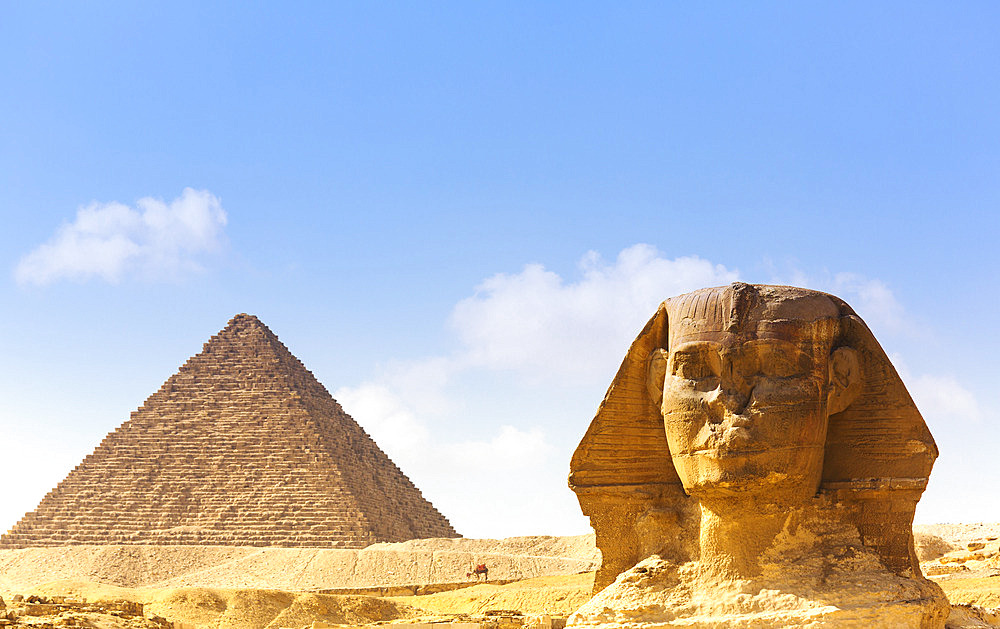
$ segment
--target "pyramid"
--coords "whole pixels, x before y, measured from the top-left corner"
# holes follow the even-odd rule
[[[258,318],[240,313],[120,426],[115,430],[30,512],[0,539],[0,548],[83,544],[171,544],[359,548],[378,542],[433,537],[459,537],[454,529],[317,380]]]

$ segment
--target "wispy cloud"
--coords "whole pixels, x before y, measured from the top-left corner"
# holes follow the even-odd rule
[[[946,423],[979,422],[983,416],[981,406],[973,393],[952,376],[923,375],[914,379],[912,385],[909,389],[923,415],[936,425],[942,425]]]
[[[14,277],[19,284],[45,285],[62,279],[81,280],[95,278],[114,283],[130,275],[147,279],[161,279],[201,269],[201,256],[221,250],[225,242],[224,229],[228,219],[219,199],[208,191],[185,188],[180,196],[168,203],[151,197],[141,198],[133,208],[118,202],[92,203],[79,209],[74,220],[61,226],[52,238],[23,257],[14,269]]]
[[[495,275],[481,283],[473,296],[458,302],[450,319],[465,348],[458,358],[465,365],[518,371],[529,377],[543,379],[585,378],[606,375],[609,363],[617,365],[629,343],[660,302],[667,297],[703,287],[727,284],[738,279],[738,272],[697,257],[665,258],[653,245],[637,244],[621,251],[614,262],[606,262],[597,253],[589,252],[580,262],[581,279],[569,282],[538,264],[527,265],[520,273]]]
[[[546,529],[540,523],[556,521],[558,527],[573,508],[568,496],[553,498],[550,484],[537,482],[541,478],[560,479],[564,474],[562,461],[553,467],[552,447],[542,427],[519,428],[509,424],[497,425],[485,438],[469,439],[460,434],[434,434],[407,403],[389,387],[367,382],[359,387],[345,387],[334,392],[334,396],[386,452],[463,534],[481,537],[501,537],[515,532],[541,532]],[[509,505],[499,510],[497,504]],[[528,513],[536,519],[526,520]]]
[[[855,273],[844,272],[834,273],[825,272],[817,275],[811,275],[793,268],[786,276],[779,276],[772,279],[772,283],[793,285],[827,292],[846,300],[868,325],[877,332],[900,333],[907,335],[919,334],[925,330],[908,314],[889,286],[880,280]]]
[[[883,281],[851,273],[836,273],[833,278],[831,292],[850,300],[852,305],[866,320],[878,326],[897,331],[912,331],[914,324],[908,319],[902,306],[890,288]]]
[[[974,393],[955,377],[949,374],[916,374],[912,373],[905,359],[898,353],[892,353],[890,359],[906,386],[921,413],[932,429],[980,422],[984,416],[983,407]]]

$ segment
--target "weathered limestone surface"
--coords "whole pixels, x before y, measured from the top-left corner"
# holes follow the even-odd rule
[[[571,462],[570,483],[593,526],[604,561],[595,581],[596,596],[573,616],[571,625],[598,627],[944,627],[949,605],[940,587],[922,576],[913,547],[912,516],[938,452],[932,437],[890,362],[862,320],[839,298],[802,288],[740,284],[702,290],[666,300],[636,339]]]
[[[7,534],[0,537],[0,548],[81,544],[181,544],[361,548],[375,542],[458,536],[453,528],[312,375],[256,317],[240,313],[211,340],[100,445]]]

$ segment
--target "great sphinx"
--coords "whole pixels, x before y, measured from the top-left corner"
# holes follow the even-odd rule
[[[943,628],[949,607],[940,587],[922,577],[913,547],[912,519],[937,454],[935,442],[893,366],[865,323],[841,298],[797,287],[736,284],[692,292],[663,302],[632,344],[597,413],[572,458],[569,482],[595,531],[603,562],[595,578],[595,597],[570,619],[573,626],[800,627],[892,626]]]

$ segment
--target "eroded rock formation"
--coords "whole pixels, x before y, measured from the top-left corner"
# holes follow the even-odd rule
[[[571,463],[570,484],[594,527],[604,560],[595,583],[596,596],[572,617],[574,626],[796,627],[859,626],[943,627],[949,606],[941,589],[920,574],[911,532],[913,514],[937,454],[935,443],[892,365],[863,321],[839,298],[802,288],[739,284],[702,290],[666,300],[635,340]]]

